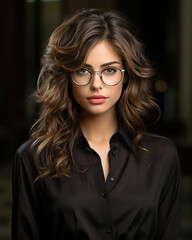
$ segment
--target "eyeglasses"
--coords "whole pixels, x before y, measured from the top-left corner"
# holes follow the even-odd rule
[[[76,85],[80,86],[84,86],[88,85],[91,81],[94,73],[98,73],[100,76],[100,78],[105,85],[109,86],[113,86],[117,85],[121,81],[123,77],[123,72],[126,70],[113,67],[109,67],[111,68],[107,68],[101,71],[92,71],[88,69],[84,68],[81,69],[76,71],[72,72],[72,80]]]

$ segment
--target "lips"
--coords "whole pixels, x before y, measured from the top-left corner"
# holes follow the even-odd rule
[[[102,95],[94,95],[92,96],[87,98],[88,100],[93,99],[106,99],[106,97]]]
[[[94,95],[92,96],[91,96],[87,98],[90,103],[93,104],[101,104],[105,102],[107,98],[108,97],[106,97],[102,95]]]

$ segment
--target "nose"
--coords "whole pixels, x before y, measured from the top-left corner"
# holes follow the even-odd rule
[[[100,74],[100,72],[95,71],[92,76],[91,85],[90,83],[91,90],[95,90],[102,89],[103,85]]]

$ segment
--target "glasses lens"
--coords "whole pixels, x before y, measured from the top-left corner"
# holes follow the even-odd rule
[[[106,69],[102,71],[102,77],[103,81],[105,84],[111,86],[109,85],[114,85],[118,84],[121,80],[122,76],[122,73],[120,69],[114,68],[108,68],[110,69]]]
[[[102,80],[106,85],[111,86],[118,84],[121,80],[122,78],[122,72],[120,69],[116,68],[109,68],[105,69],[101,72]],[[73,82],[77,84],[78,85],[82,86],[86,85],[90,82],[92,75],[92,74],[89,70],[85,69],[81,69],[72,73],[72,78]]]
[[[78,85],[87,85],[89,82],[91,78],[91,73],[86,69],[80,69],[80,70],[73,72],[72,77],[73,81]]]

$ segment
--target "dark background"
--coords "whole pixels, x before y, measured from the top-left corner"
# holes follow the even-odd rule
[[[7,1],[3,0],[0,9],[1,15],[1,62],[0,87],[0,200],[0,237],[3,240],[10,239],[11,190],[11,166],[15,152],[19,145],[25,141],[28,137],[28,132],[37,115],[37,109],[30,96],[35,89],[39,71],[40,61],[44,48],[52,31],[60,24],[65,16],[82,7],[97,7],[107,9],[116,9],[125,12],[128,16],[135,24],[138,29],[139,38],[147,45],[147,54],[155,65],[158,71],[158,76],[153,83],[154,94],[157,98],[162,111],[162,116],[159,123],[155,128],[154,131],[173,140],[177,146],[179,153],[182,172],[182,240],[192,239],[192,161],[192,41],[192,0],[154,0],[95,0],[90,2],[87,0],[57,0],[53,1],[39,0],[13,0]]]

